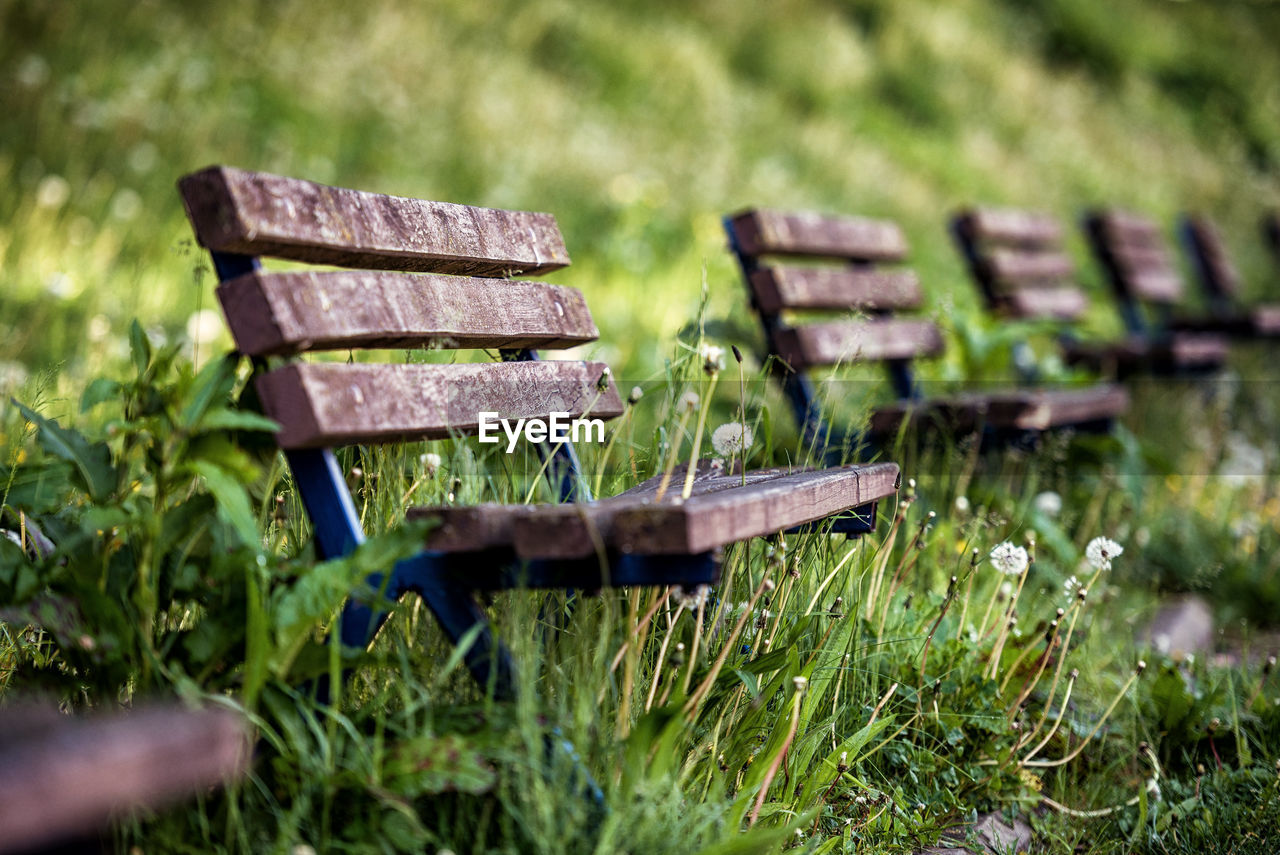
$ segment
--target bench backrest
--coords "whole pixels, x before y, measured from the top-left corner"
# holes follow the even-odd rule
[[[1239,297],[1241,277],[1230,256],[1230,252],[1214,222],[1204,215],[1189,215],[1182,219],[1182,234],[1192,258],[1205,295],[1214,309],[1225,310]]]
[[[290,356],[309,351],[369,348],[499,348],[510,362],[458,364],[287,363],[262,374],[256,384],[266,414],[283,425],[277,441],[287,450],[446,437],[476,432],[478,412],[497,412],[500,418],[544,418],[555,412],[606,418],[621,414],[621,401],[603,363],[536,361],[534,348],[563,348],[594,340],[599,333],[578,290],[543,283],[511,280],[509,276],[542,274],[570,263],[556,220],[548,214],[496,210],[374,194],[224,167],[213,167],[181,179],[180,190],[199,242],[213,253],[221,282],[217,292],[238,350],[253,357]],[[259,269],[259,256],[355,269],[271,273]]]
[[[1139,214],[1115,209],[1092,211],[1085,216],[1084,225],[1092,250],[1105,271],[1130,332],[1142,332],[1146,329],[1139,307],[1146,306],[1164,314],[1184,299],[1184,281],[1168,241],[1154,221]]]
[[[892,317],[893,312],[919,308],[923,298],[917,274],[900,266],[909,253],[906,238],[898,225],[889,221],[755,209],[725,219],[731,245],[741,263],[754,304],[763,319],[771,351],[797,372],[814,367],[869,361],[890,363],[898,396],[909,397],[914,393],[906,367],[913,358],[941,354],[944,344],[940,330],[930,320]],[[815,310],[866,315],[834,321],[792,322],[790,312]]]
[[[1089,309],[1088,297],[1076,281],[1076,266],[1063,249],[1063,230],[1056,218],[1042,213],[1010,209],[974,208],[962,211],[952,219],[951,231],[989,310],[1001,316],[1013,319],[1075,321]]]

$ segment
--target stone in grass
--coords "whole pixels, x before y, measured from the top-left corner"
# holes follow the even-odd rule
[[[1215,626],[1211,609],[1204,599],[1194,594],[1169,601],[1162,605],[1139,640],[1163,656],[1169,656],[1177,660],[1185,658],[1188,654],[1201,655],[1210,651],[1214,643]]]
[[[982,815],[969,830],[970,834],[965,836],[975,841],[968,845],[960,835],[943,835],[956,842],[927,848],[919,851],[916,855],[1003,855],[1007,853],[1022,853],[1031,851],[1032,831],[1028,823],[1020,818],[1015,818],[1012,823],[1006,822],[999,812]]]

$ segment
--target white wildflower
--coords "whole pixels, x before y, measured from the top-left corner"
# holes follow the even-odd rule
[[[643,395],[643,391],[641,387],[637,385],[632,387],[628,400],[629,404],[634,404],[640,400]]]
[[[1077,576],[1073,575],[1063,583],[1063,590],[1068,600],[1073,599],[1076,595],[1081,586],[1081,583]]]
[[[1111,560],[1123,553],[1123,549],[1118,543],[1100,535],[1091,540],[1086,547],[1085,555],[1088,562],[1095,570],[1111,570]]]
[[[737,422],[729,422],[718,427],[713,431],[711,439],[713,448],[716,454],[725,457],[730,457],[744,453],[752,445],[753,436],[749,427]]]
[[[1006,581],[1001,584],[999,592],[1002,599],[1007,599],[1011,597],[1014,589],[1012,582]]]
[[[421,454],[419,459],[428,476],[432,476],[442,466],[442,459],[439,454],[432,452]]]
[[[1034,508],[1040,513],[1049,517],[1057,517],[1061,511],[1063,504],[1061,496],[1057,492],[1049,491],[1045,491],[1036,495],[1033,501]]]
[[[682,397],[679,404],[681,411],[691,412],[696,411],[700,404],[700,396],[696,393],[691,391],[685,393]]]
[[[795,676],[793,679],[793,684],[797,693],[803,693],[807,687],[807,678],[800,676]]]
[[[704,344],[700,349],[699,355],[702,360],[704,371],[708,374],[716,374],[725,368],[725,352],[723,348],[715,345]]]
[[[970,501],[964,494],[956,497],[954,503],[955,511],[962,513],[968,513],[972,507]]]
[[[1006,541],[996,546],[990,553],[990,561],[1000,573],[1013,576],[1021,575],[1028,568],[1029,558],[1025,548],[1015,546],[1010,542]]]

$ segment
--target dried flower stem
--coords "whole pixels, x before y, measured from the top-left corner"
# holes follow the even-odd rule
[[[1019,764],[1024,767],[1052,767],[1066,764],[1078,756],[1092,739],[1101,729],[1105,722],[1132,685],[1137,680],[1139,671],[1135,670],[1129,678],[1098,721],[1093,729],[1077,747],[1072,752],[1057,760],[1038,761],[1034,760],[1023,760]]]
[[[707,415],[710,408],[713,392],[719,377],[719,372],[712,372],[706,393],[701,402],[693,443],[688,470],[682,492],[682,499],[688,499],[691,495],[694,479],[696,475],[701,443],[705,428]]]

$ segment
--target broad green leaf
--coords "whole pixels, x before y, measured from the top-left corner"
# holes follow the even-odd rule
[[[243,543],[256,551],[261,552],[261,538],[247,492],[242,484],[222,467],[206,460],[193,460],[187,465],[203,478],[217,505],[219,516],[233,528]]]
[[[129,336],[131,355],[133,362],[138,373],[143,374],[151,360],[152,351],[150,342],[140,323],[136,319],[130,324]]]
[[[270,432],[278,432],[281,427],[279,423],[257,413],[241,410],[236,410],[225,408],[217,408],[206,413],[199,423],[199,431],[230,430]]]
[[[80,409],[81,413],[87,412],[103,402],[120,396],[123,389],[122,384],[109,378],[99,377],[92,381],[85,389],[81,396],[80,403]]]
[[[14,400],[24,417],[38,427],[37,441],[47,452],[72,464],[79,475],[87,492],[94,501],[101,502],[113,492],[117,481],[117,473],[111,461],[110,448],[104,443],[91,443],[76,431],[62,428],[53,420],[47,419],[24,405]]]
[[[203,418],[215,401],[228,395],[234,382],[237,357],[229,355],[223,358],[209,361],[197,375],[189,394],[189,398],[183,407],[179,419],[180,426],[189,430],[200,427]]]

